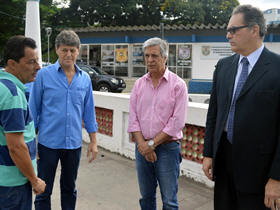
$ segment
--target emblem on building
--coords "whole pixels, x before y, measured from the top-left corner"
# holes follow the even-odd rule
[[[203,55],[206,56],[208,56],[210,53],[210,46],[202,46],[201,50]]]
[[[116,49],[116,61],[121,62],[126,62],[128,59],[128,52],[127,54],[128,49],[126,48],[120,48]]]
[[[179,59],[183,59],[183,60],[191,58],[190,57],[190,47],[188,46],[180,46],[179,51]]]

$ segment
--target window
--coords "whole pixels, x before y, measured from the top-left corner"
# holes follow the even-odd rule
[[[133,45],[132,59],[133,69],[132,76],[135,77],[139,77],[143,76],[146,72],[145,62],[144,59],[144,55],[142,47],[142,45]]]
[[[81,47],[79,55],[77,59],[77,63],[82,63],[87,64],[88,58],[88,45],[81,45]]]
[[[114,75],[114,45],[102,45],[101,48],[101,66],[102,70],[103,70],[109,74]]]
[[[127,76],[128,74],[128,45],[116,45],[115,48],[115,75],[118,76]]]

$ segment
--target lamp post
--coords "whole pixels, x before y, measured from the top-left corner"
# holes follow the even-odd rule
[[[48,39],[48,65],[50,62],[50,58],[49,45],[49,39],[51,35],[52,31],[52,28],[51,27],[47,27],[46,29],[45,27],[47,37]]]
[[[160,23],[160,34],[162,39],[164,39],[164,23]]]

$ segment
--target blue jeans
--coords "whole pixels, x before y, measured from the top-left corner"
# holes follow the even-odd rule
[[[156,210],[156,189],[158,184],[159,184],[163,206],[163,210],[177,210],[178,208],[177,194],[178,188],[178,180],[181,160],[182,160],[180,152],[180,145],[176,142],[171,142],[173,143],[163,144],[158,146],[155,150],[157,157],[157,162],[153,163],[146,161],[145,157],[138,152],[137,145],[135,150],[136,162],[136,166],[140,191],[142,197],[139,201],[142,210]]]
[[[29,182],[25,184],[20,186],[10,187],[6,187],[0,186],[0,210],[31,210],[32,208],[32,189],[30,184]]]
[[[81,148],[75,149],[51,149],[40,144],[38,144],[38,151],[39,159],[37,160],[38,170],[38,176],[46,182],[46,189],[44,193],[36,196],[35,202],[35,210],[51,210],[51,196],[58,162],[60,159],[61,167],[60,185],[61,197],[61,206],[62,210],[75,210],[77,192],[75,184],[78,172],[81,154]]]

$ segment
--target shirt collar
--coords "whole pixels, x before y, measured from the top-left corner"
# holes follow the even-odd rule
[[[23,91],[25,92],[26,88],[24,85],[17,77],[10,73],[5,71],[6,70],[0,70],[0,77],[5,79],[6,78],[10,80],[15,83],[17,87],[18,87]]]
[[[59,62],[59,58],[54,65],[55,65],[55,68],[57,71],[62,70],[61,66]],[[82,74],[82,70],[77,66],[79,65],[74,64],[76,71],[77,72],[81,75]]]
[[[164,74],[160,79],[164,78],[167,82],[168,81],[168,77],[170,72],[169,71],[167,66],[164,73]],[[144,77],[149,80],[151,80],[150,72],[148,72]]]
[[[247,57],[249,63],[251,67],[255,67],[254,66],[259,58],[264,48],[264,44],[262,44],[262,46],[249,55]],[[239,62],[240,63],[243,57],[246,57],[242,55],[240,55]]]

